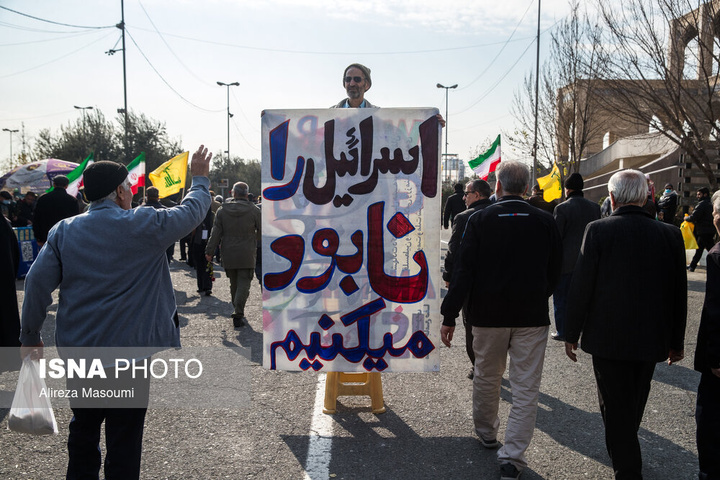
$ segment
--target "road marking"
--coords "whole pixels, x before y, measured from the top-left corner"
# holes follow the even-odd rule
[[[331,457],[331,453],[333,426],[333,421],[331,416],[323,413],[326,381],[326,374],[320,374],[318,378],[312,421],[310,429],[307,461],[305,469],[305,480],[327,480],[329,477],[329,466]]]

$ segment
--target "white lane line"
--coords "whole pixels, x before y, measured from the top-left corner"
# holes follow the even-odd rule
[[[309,436],[309,443],[307,460],[305,468],[304,480],[325,480],[329,479],[329,466],[331,457],[331,453],[333,426],[333,421],[331,416],[323,413],[326,379],[326,374],[319,374],[318,379],[312,421]]]

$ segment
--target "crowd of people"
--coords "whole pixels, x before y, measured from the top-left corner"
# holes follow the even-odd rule
[[[526,453],[534,433],[542,371],[550,328],[548,300],[552,295],[556,330],[550,338],[564,343],[566,356],[576,362],[578,344],[592,359],[608,452],[617,478],[642,478],[638,433],[657,361],[673,363],[683,358],[687,302],[687,271],[694,271],[703,253],[707,249],[707,288],[695,357],[695,368],[702,373],[697,399],[697,439],[702,479],[720,478],[720,315],[720,245],[713,245],[715,231],[720,232],[720,195],[698,190],[698,204],[687,220],[694,222],[699,254],[686,266],[683,238],[673,222],[678,205],[677,195],[669,184],[658,201],[644,174],[634,170],[620,170],[609,179],[607,205],[599,206],[583,197],[584,178],[574,173],[564,181],[566,201],[554,205],[544,201],[538,188],[528,199],[529,171],[526,165],[506,160],[497,166],[495,192],[484,179],[457,185],[442,221],[452,229],[443,277],[449,290],[442,304],[441,342],[451,347],[457,315],[462,314],[466,351],[472,365],[474,429],[483,448],[497,449],[501,479],[517,479],[528,464]],[[192,185],[180,204],[169,207],[161,203],[156,189],[147,188],[145,203],[135,208],[126,166],[110,161],[95,162],[84,171],[86,207],[65,192],[67,177],[56,177],[53,192],[38,198],[30,192],[20,200],[3,191],[0,248],[2,283],[3,346],[21,346],[21,353],[39,359],[44,345],[40,334],[54,290],[60,290],[56,319],[56,346],[61,347],[131,346],[180,347],[180,330],[169,266],[176,242],[180,239],[180,257],[196,268],[198,294],[212,295],[212,261],[219,258],[230,281],[234,328],[246,326],[245,306],[253,274],[260,280],[261,212],[244,182],[234,184],[231,199],[213,198],[208,177],[211,154],[201,145],[190,161]],[[71,402],[73,417],[69,426],[67,478],[97,478],[103,462],[99,448],[101,425],[105,424],[106,443],[104,469],[106,478],[139,479],[145,408],[79,408]],[[19,249],[10,225],[33,228],[38,243],[44,244],[26,277],[21,323],[14,289]],[[347,96],[332,108],[372,108],[364,95],[372,84],[369,67],[352,63],[342,74]],[[509,357],[512,405],[501,443],[499,409],[501,383]],[[531,271],[532,281],[522,278]]]
[[[573,172],[564,181],[565,201],[554,205],[544,201],[537,186],[528,198],[529,169],[518,162],[503,162],[497,167],[495,193],[480,179],[456,186],[456,196],[462,191],[466,209],[443,218],[453,224],[443,274],[448,290],[442,305],[441,341],[451,347],[457,315],[461,314],[466,332],[465,345],[472,367],[474,425],[482,448],[497,449],[501,479],[517,479],[528,464],[526,453],[534,431],[545,351],[550,325],[548,301],[552,295],[556,331],[550,338],[564,342],[567,358],[576,362],[578,345],[591,356],[608,451],[617,479],[642,478],[642,463],[638,433],[649,394],[656,363],[666,361],[671,364],[683,359],[687,310],[687,272],[695,270],[705,248],[710,251],[707,257],[707,288],[695,358],[695,369],[702,373],[696,406],[697,438],[701,479],[720,478],[720,309],[720,296],[714,290],[720,279],[720,244],[713,246],[715,232],[720,233],[720,192],[710,198],[708,188],[697,191],[698,203],[686,220],[695,224],[694,231],[699,248],[690,264],[686,266],[685,245],[679,228],[674,223],[678,202],[676,193],[669,183],[656,203],[652,183],[641,171],[621,170],[608,180],[608,212],[604,216],[599,205],[584,198],[582,175]],[[512,402],[502,445],[498,439],[500,420],[498,413],[501,384],[508,357]],[[531,272],[531,282],[520,278],[527,272]],[[649,277],[661,282],[646,282]]]

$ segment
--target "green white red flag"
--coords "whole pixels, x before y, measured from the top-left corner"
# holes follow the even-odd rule
[[[137,157],[127,166],[129,174],[127,175],[130,182],[133,195],[137,193],[139,189],[145,187],[145,152],[141,152],[141,154]]]
[[[72,171],[67,175],[69,182],[66,192],[70,195],[74,197],[76,196],[80,188],[83,184],[83,174],[85,169],[94,162],[94,154],[90,153],[86,159]]]
[[[489,173],[494,172],[501,159],[501,135],[498,135],[496,139],[488,150],[469,162],[470,167],[482,180],[487,180]]]

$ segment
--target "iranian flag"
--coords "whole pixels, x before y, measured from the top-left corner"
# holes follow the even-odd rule
[[[129,174],[127,175],[130,182],[133,195],[137,194],[139,189],[145,187],[145,152],[141,152],[141,154],[137,157],[127,166]]]
[[[66,192],[70,195],[74,197],[76,196],[80,188],[83,184],[83,174],[85,169],[94,162],[94,154],[90,153],[88,157],[77,167],[67,175],[69,182]]]
[[[501,159],[501,137],[499,134],[496,139],[488,150],[469,162],[470,167],[482,180],[487,180],[489,173],[494,172]]]

